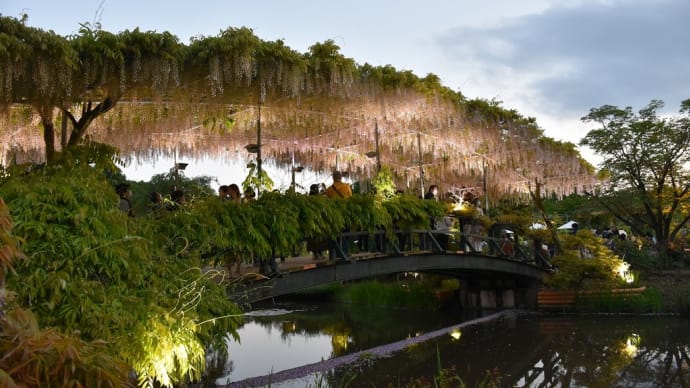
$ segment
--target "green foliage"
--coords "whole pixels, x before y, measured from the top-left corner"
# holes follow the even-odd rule
[[[383,167],[377,174],[372,181],[372,184],[375,189],[375,195],[378,200],[382,201],[393,198],[396,194],[397,189],[391,172],[389,168]]]
[[[391,232],[393,227],[426,227],[430,216],[443,214],[442,204],[407,196],[397,196],[383,202],[370,195],[355,195],[347,200],[333,200],[326,197],[266,192],[257,200],[242,204],[222,200],[214,195],[199,195],[176,210],[129,218],[117,208],[118,197],[104,173],[113,162],[108,157],[91,159],[70,151],[60,157],[60,162],[24,175],[11,175],[0,187],[0,195],[6,199],[16,222],[17,245],[27,253],[28,260],[14,264],[16,271],[8,280],[17,292],[16,302],[32,311],[43,324],[78,334],[83,341],[106,340],[105,351],[116,360],[125,362],[137,371],[140,383],[171,385],[198,378],[204,367],[204,351],[209,347],[223,351],[225,334],[236,336],[239,309],[227,297],[223,273],[202,271],[206,265],[224,264],[227,254],[246,260],[287,252],[306,238],[334,236],[349,227],[365,230],[384,229]],[[385,297],[392,302],[420,299],[424,297],[408,290],[398,290]]]
[[[354,283],[348,286],[343,296],[344,300],[359,308],[374,309],[384,306],[390,308],[403,308],[418,309],[429,308],[437,303],[430,288],[424,285],[416,286],[403,285],[398,283],[383,283],[376,281],[367,281],[359,283]]]
[[[242,186],[245,191],[250,188],[257,192],[261,193],[273,190],[273,182],[269,175],[264,169],[260,170],[259,171],[258,166],[255,162],[251,162],[247,164],[248,170],[249,168],[248,174],[244,181],[242,182]]]
[[[606,247],[598,236],[587,230],[581,230],[575,235],[564,235],[561,239],[561,244],[563,251],[552,258],[551,263],[557,268],[556,272],[548,277],[545,283],[551,288],[558,289],[611,289],[621,284],[621,279],[617,277],[617,272],[623,261]]]
[[[592,295],[588,295],[576,298],[575,310],[579,312],[614,313],[633,313],[637,314],[658,313],[662,312],[663,299],[660,291],[656,289],[650,288],[640,294],[628,295],[621,293],[604,293]]]
[[[131,202],[137,216],[147,215],[157,209],[152,207],[152,203],[150,197],[150,192],[157,192],[161,194],[165,203],[171,202],[171,192],[174,187],[183,191],[188,202],[195,202],[204,200],[217,194],[210,187],[213,178],[206,176],[199,176],[192,178],[188,178],[181,170],[176,173],[173,168],[169,172],[155,175],[147,182],[129,182],[132,192]],[[125,182],[124,175],[116,179],[110,178],[109,180],[114,188],[119,183]]]
[[[17,386],[21,384],[29,386],[45,386],[60,381],[62,386],[69,386],[83,384],[89,386],[130,386],[129,375],[129,367],[124,363],[110,356],[105,350],[105,343],[101,341],[86,342],[72,336],[63,334],[54,329],[40,329],[35,315],[28,310],[11,305],[7,307],[5,303],[8,296],[14,294],[5,289],[5,270],[13,271],[12,261],[25,258],[24,254],[16,247],[18,242],[11,232],[13,225],[4,201],[0,197],[0,355],[0,386]]]
[[[567,222],[569,220],[576,220],[582,228],[591,227],[600,230],[615,224],[615,217],[610,213],[599,203],[592,197],[588,195],[573,194],[560,199],[543,199],[545,212],[559,221]]]
[[[308,62],[310,76],[314,81],[314,85],[324,87],[324,91],[329,94],[336,90],[341,90],[343,86],[351,82],[354,78],[354,74],[356,69],[354,60],[346,57],[339,53],[340,47],[332,40],[330,39],[322,43],[316,43],[309,47],[309,51],[305,56]]]
[[[13,224],[9,211],[2,197],[0,197],[0,316],[1,316],[4,303],[5,289],[4,291],[6,273],[13,271],[13,261],[20,259],[25,259],[24,255],[17,247],[18,242],[15,236],[12,234]]]
[[[118,349],[132,365],[138,374],[139,381],[151,383],[156,381],[165,386],[170,387],[176,383],[188,381],[199,381],[205,368],[205,353],[203,344],[199,341],[197,324],[190,318],[181,313],[173,315],[160,311],[152,312],[148,320],[139,324],[130,335],[135,341]]]
[[[65,93],[70,89],[71,75],[78,66],[78,56],[71,48],[66,39],[52,32],[26,26],[23,22],[12,17],[0,16],[0,75],[3,80],[3,88],[4,92],[0,94],[0,106],[7,106],[23,97],[28,98],[33,106],[49,106],[53,103],[60,102]]]
[[[302,298],[322,300],[342,300],[342,295],[345,290],[345,288],[342,283],[330,283],[325,285],[314,287],[304,290],[298,292],[297,294]]]
[[[31,309],[42,323],[69,332],[78,332],[83,340],[108,340],[107,352],[136,368],[142,378],[153,377],[162,382],[179,382],[182,376],[197,377],[204,367],[204,349],[211,345],[222,345],[226,333],[235,334],[238,318],[229,318],[240,310],[229,301],[224,288],[209,276],[201,273],[201,261],[194,251],[185,248],[191,239],[183,234],[187,229],[170,230],[171,220],[196,221],[193,212],[171,212],[162,219],[128,217],[117,209],[117,196],[108,182],[89,165],[76,164],[51,167],[25,177],[13,177],[0,188],[9,205],[16,223],[16,233],[29,259],[16,265],[16,275],[9,278],[9,282],[17,291],[17,302]],[[159,364],[175,368],[164,372],[155,366],[161,360],[152,358],[160,341],[166,338],[174,342],[173,360]],[[152,333],[153,321],[160,325]]]
[[[383,207],[390,216],[393,227],[403,230],[416,229],[426,229],[429,225],[429,216],[435,217],[445,215],[445,210],[444,206],[441,202],[435,201],[421,200],[415,196],[403,194],[396,196],[390,200],[383,202]]]
[[[611,240],[610,245],[613,251],[623,260],[630,264],[630,267],[638,271],[652,271],[659,268],[664,268],[665,264],[660,256],[659,252],[655,252],[652,246],[639,241],[633,241],[629,239],[621,239],[615,238]]]
[[[602,205],[637,234],[642,235],[651,230],[663,248],[676,239],[678,233],[690,219],[690,214],[683,211],[690,193],[687,180],[690,157],[690,120],[687,116],[688,111],[681,109],[682,116],[667,118],[659,117],[656,111],[663,107],[663,102],[654,99],[636,115],[629,106],[623,109],[609,105],[594,108],[581,120],[598,124],[599,128],[590,131],[581,143],[604,157],[602,167],[610,173],[610,193],[598,197]]]
[[[453,278],[449,279],[442,279],[440,289],[443,290],[456,290],[460,288],[460,283],[459,279]]]

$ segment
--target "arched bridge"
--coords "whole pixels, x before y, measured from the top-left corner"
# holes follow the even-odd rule
[[[447,275],[461,279],[465,299],[482,298],[481,292],[490,292],[498,295],[483,297],[495,300],[486,302],[482,300],[468,300],[463,303],[480,307],[515,307],[508,304],[531,306],[536,303],[536,290],[551,267],[548,261],[534,260],[534,254],[524,247],[514,246],[509,255],[499,239],[427,230],[409,231],[409,239],[389,238],[383,233],[344,233],[330,243],[331,260],[310,264],[269,279],[247,282],[235,287],[231,291],[232,298],[239,303],[251,303],[297,292],[335,282],[343,282],[409,272],[434,273]],[[409,242],[403,246],[410,249],[402,250],[398,244],[401,240]],[[511,290],[512,296],[503,295],[507,290]]]

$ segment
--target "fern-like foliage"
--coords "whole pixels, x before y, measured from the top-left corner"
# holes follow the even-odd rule
[[[127,363],[137,372],[139,383],[169,386],[200,378],[205,366],[205,349],[226,350],[225,336],[237,336],[241,310],[227,296],[229,284],[221,270],[213,269],[239,259],[246,262],[289,254],[308,238],[328,239],[346,230],[386,230],[392,237],[395,229],[426,228],[431,216],[444,214],[443,204],[407,196],[381,197],[357,194],[346,200],[287,193],[265,192],[256,200],[245,203],[222,201],[218,196],[192,195],[189,202],[169,210],[165,209],[131,218],[117,208],[118,198],[112,185],[103,157],[84,164],[85,157],[67,153],[61,163],[9,178],[0,188],[0,195],[6,198],[16,223],[15,234],[28,259],[14,264],[17,272],[7,279],[17,292],[17,303],[32,311],[42,324],[70,333],[78,333],[82,341],[106,340],[105,351],[115,359]]]
[[[16,302],[35,313],[41,324],[68,332],[78,333],[83,341],[107,341],[102,350],[107,354],[133,367],[143,381],[156,381],[168,386],[189,379],[197,379],[204,368],[204,349],[208,346],[224,346],[223,338],[229,333],[236,336],[239,308],[228,300],[222,279],[203,272],[198,253],[205,240],[203,223],[208,219],[186,209],[158,217],[129,218],[117,208],[117,196],[103,174],[87,164],[70,163],[39,170],[29,175],[13,177],[0,187],[0,193],[7,201],[16,224],[14,231],[28,259],[15,264],[16,275],[8,276],[8,285],[18,292]],[[163,343],[172,343],[174,362],[157,358]]]

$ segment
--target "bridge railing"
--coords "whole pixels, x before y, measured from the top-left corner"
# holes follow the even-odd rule
[[[527,263],[544,268],[553,268],[547,258],[542,256],[540,252],[535,252],[529,247],[512,242],[512,249],[506,249],[504,240],[483,235],[466,234],[458,231],[450,231],[414,229],[412,230],[399,230],[388,232],[383,230],[375,231],[360,231],[346,232],[339,235],[331,242],[329,253],[331,260],[351,261],[376,256],[405,255],[427,253],[434,253],[438,254],[451,253],[455,254],[462,253],[509,259]]]

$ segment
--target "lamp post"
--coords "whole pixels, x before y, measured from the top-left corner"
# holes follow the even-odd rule
[[[418,163],[420,179],[420,196],[424,196],[425,191],[424,190],[424,173],[422,157],[421,144],[421,136],[420,132],[417,132],[417,136],[418,156]]]
[[[485,155],[482,154],[482,166],[483,184],[484,206],[484,214],[488,214],[489,208],[489,204],[487,188],[487,181],[486,164],[486,160]]]
[[[177,156],[178,158],[178,148],[176,145],[175,149],[174,162],[173,168],[174,176],[174,187],[173,191],[178,189],[179,183],[179,171],[181,170],[185,170],[188,164],[179,162],[178,161]]]
[[[473,151],[473,154],[481,158],[482,162],[482,188],[484,199],[484,203],[483,210],[484,214],[488,214],[489,208],[489,203],[487,187],[487,173],[486,154],[477,152],[478,151]],[[475,141],[479,148],[481,142]]]
[[[381,167],[380,153],[379,144],[379,131],[377,122],[375,122],[375,144],[376,162],[376,166],[377,174],[380,173]]]
[[[179,185],[179,172],[180,170],[184,171],[188,165],[187,163],[181,163],[175,162],[174,167],[175,182],[175,186],[176,190]]]
[[[297,141],[294,141],[293,144],[292,154],[291,167],[291,183],[290,190],[294,193],[296,184],[295,179],[295,173],[298,172],[302,172],[304,167],[300,166],[295,166],[295,146],[297,145]]]
[[[293,193],[295,190],[296,183],[295,180],[295,173],[297,172],[301,172],[303,171],[303,167],[301,166],[295,166],[297,167],[292,167],[291,172],[291,184],[290,189]]]

